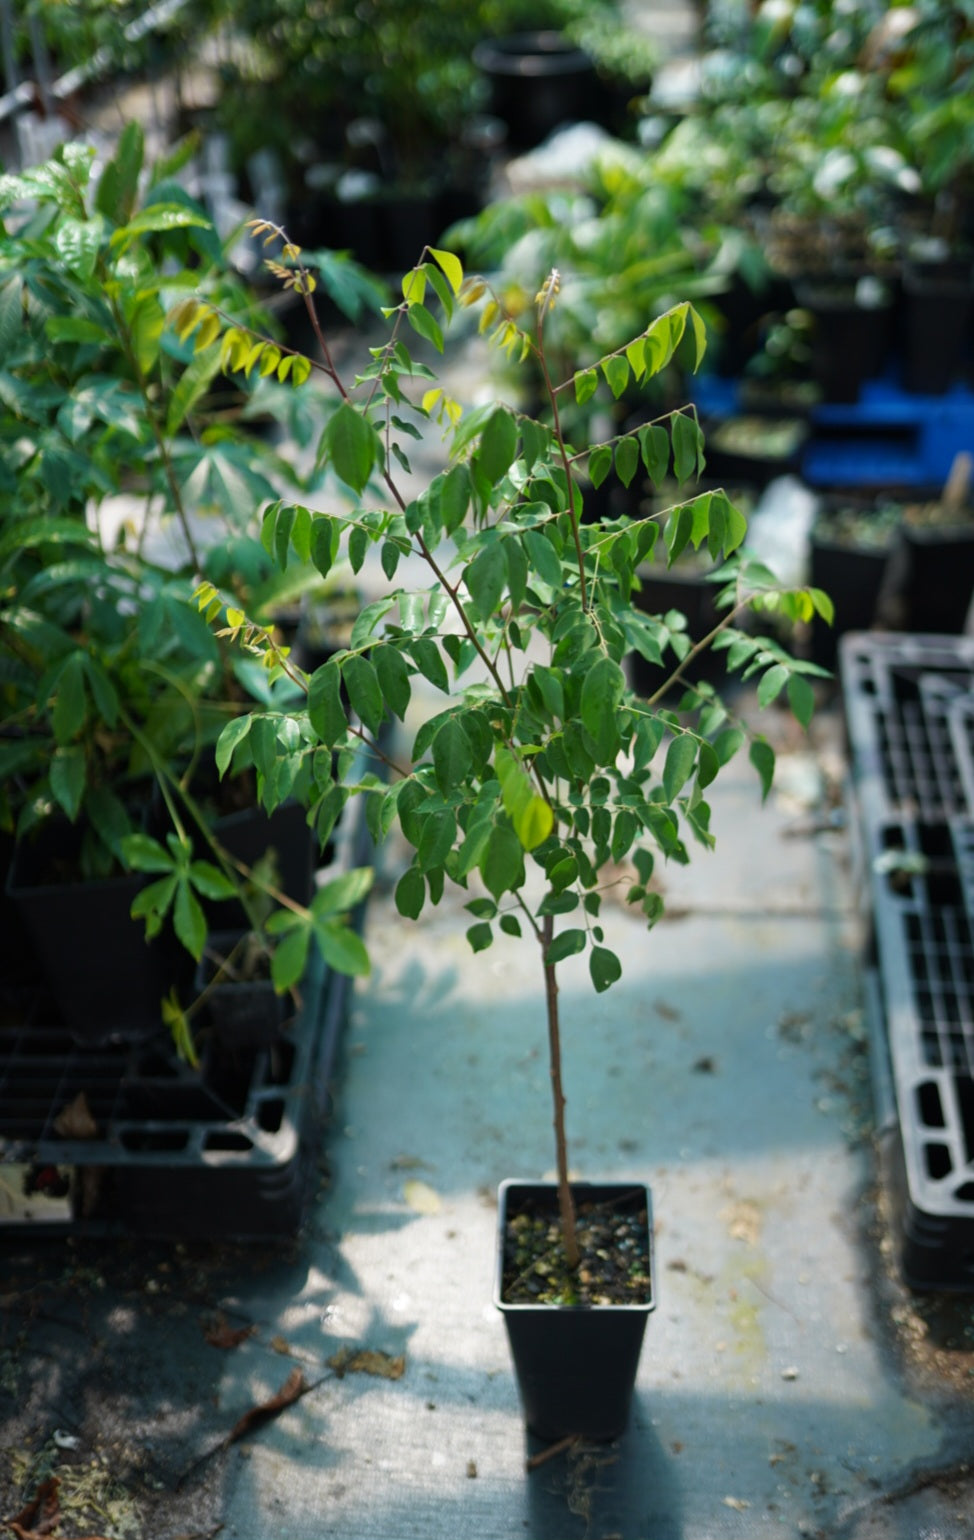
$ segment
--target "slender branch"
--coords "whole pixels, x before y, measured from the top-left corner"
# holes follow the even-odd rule
[[[544,337],[544,322],[547,311],[553,302],[559,279],[556,269],[549,278],[542,293],[538,316],[536,351],[552,412],[553,430],[560,458],[567,478],[568,498],[568,511],[571,524],[579,574],[581,609],[586,614],[589,608],[584,559],[580,537],[578,514],[576,504],[576,489],[571,462],[561,423],[556,391],[552,383],[545,354]]]
[[[692,646],[684,658],[654,694],[646,699],[646,706],[651,707],[657,704],[673,686],[677,682],[683,677],[687,669],[701,653],[708,650],[717,636],[730,627],[739,614],[746,610],[750,603],[750,598],[745,598],[738,601],[706,636]]]
[[[559,1209],[564,1249],[569,1267],[575,1269],[580,1261],[574,1204],[569,1182],[567,1148],[565,1129],[565,1099],[563,1089],[561,1066],[561,1048],[556,965],[547,961],[547,955],[555,935],[552,915],[544,915],[541,942],[545,983],[550,1072],[553,1102],[553,1122],[555,1131]]]

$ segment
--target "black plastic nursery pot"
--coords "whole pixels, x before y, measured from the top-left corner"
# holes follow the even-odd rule
[[[892,298],[880,284],[875,292],[854,282],[826,284],[809,282],[795,284],[795,299],[813,317],[812,373],[826,403],[848,403],[858,401],[862,384],[882,372],[889,352],[892,334]]]
[[[499,1186],[497,1262],[494,1302],[503,1315],[527,1429],[548,1442],[574,1435],[597,1441],[616,1439],[626,1428],[647,1319],[656,1304],[651,1192],[646,1185],[634,1183],[599,1184],[577,1183],[571,1187],[580,1213],[587,1204],[608,1205],[622,1212],[645,1211],[650,1285],[646,1302],[614,1305],[570,1305],[511,1303],[504,1300],[504,1252],[509,1219],[529,1210],[557,1213],[557,1190],[554,1184],[507,1180]]]
[[[206,991],[204,1002],[205,1018],[215,1039],[237,1047],[255,1048],[270,1047],[277,1042],[292,1009],[289,998],[276,993],[269,976],[253,976],[246,969],[234,965],[232,958],[241,956],[246,950],[247,934],[239,932],[219,932],[211,935],[196,975],[195,983],[198,991]]]
[[[36,840],[17,844],[8,876],[7,894],[17,906],[31,940],[44,984],[53,998],[63,1024],[78,1042],[97,1044],[113,1040],[142,1038],[160,1029],[162,999],[178,980],[181,960],[168,936],[146,941],[144,922],[131,919],[130,908],[146,879],[136,872],[105,879],[61,881],[55,876],[56,862],[69,857],[80,843],[80,830],[64,821],[44,830]]]
[[[482,40],[473,51],[473,62],[490,84],[490,111],[506,125],[511,146],[518,150],[535,146],[564,123],[594,118],[599,112],[599,83],[592,57],[557,30],[539,30]]]
[[[902,526],[903,556],[908,627],[909,631],[948,634],[963,634],[974,593],[974,521],[964,524],[937,526],[911,525],[907,519]]]
[[[904,307],[904,353],[903,382],[907,390],[922,394],[940,395],[947,392],[969,360],[968,330],[974,302],[971,261],[953,261],[907,264],[903,275]]]
[[[874,501],[851,494],[837,493],[825,497],[810,531],[809,550],[810,578],[812,585],[825,591],[833,601],[834,615],[831,626],[816,615],[811,626],[811,661],[830,669],[835,666],[840,638],[848,632],[868,632],[879,620],[884,597],[892,582],[893,553],[899,533],[898,527]]]

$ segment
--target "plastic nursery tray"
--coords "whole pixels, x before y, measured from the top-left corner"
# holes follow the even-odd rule
[[[57,1019],[41,988],[0,991],[0,1234],[17,1232],[88,1235],[119,1233],[179,1239],[254,1241],[293,1233],[300,1227],[314,1186],[322,1129],[330,1110],[330,1088],[351,991],[351,980],[328,969],[314,949],[301,989],[301,1008],[271,1044],[229,1044],[215,1033],[202,1034],[200,1065],[194,1068],[178,1057],[167,1032],[139,1042],[81,1046]],[[335,861],[323,876],[369,862],[372,848],[363,816],[343,818],[335,837]],[[362,924],[364,901],[352,921]]]
[[[899,1127],[899,1157],[893,1191],[901,1240],[901,1267],[906,1280],[914,1287],[974,1290],[974,936],[971,901],[974,891],[974,824],[965,819],[934,827],[903,820],[873,827],[869,850],[875,927],[874,946]]]
[[[347,998],[348,981],[316,962],[305,979],[302,1009],[273,1045],[257,1049],[205,1042],[197,1069],[180,1060],[165,1034],[141,1043],[81,1048],[61,1026],[45,1021],[40,997],[24,1020],[0,1024],[0,1227],[92,1234],[114,1231],[163,1237],[250,1240],[291,1233],[300,1227],[315,1171],[319,1131],[328,1108],[328,1079]]]
[[[867,824],[899,817],[915,818],[926,823],[938,823],[955,816],[974,815],[974,755],[964,749],[966,701],[974,695],[974,639],[965,637],[871,632],[848,634],[840,643],[841,682],[854,784],[861,814]]]

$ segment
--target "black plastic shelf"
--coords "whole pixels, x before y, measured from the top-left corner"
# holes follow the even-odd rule
[[[958,715],[974,688],[974,638],[886,633],[849,634],[840,641],[841,678],[852,769],[860,810],[867,822],[907,816],[934,825],[956,816],[974,815],[974,755],[959,750],[964,718]]]
[[[873,826],[868,833],[876,965],[898,1121],[899,1146],[894,1194],[901,1240],[901,1267],[913,1287],[974,1290],[974,925],[970,901],[974,885],[974,823],[957,819],[937,828],[905,819]]]
[[[114,1230],[154,1236],[248,1240],[294,1232],[302,1221],[328,1107],[328,1087],[335,1047],[346,1008],[349,981],[315,963],[305,980],[303,1007],[273,1045],[258,1051],[206,1043],[196,1069],[179,1060],[166,1036],[133,1045],[93,1049],[80,1046],[58,1026],[38,1022],[0,1027],[0,1230],[20,1227],[94,1234]],[[89,1137],[71,1124],[71,1110],[80,1097],[94,1127]]]
[[[871,904],[871,949],[881,1029],[871,1033],[874,1083],[891,1086],[894,1116],[887,1102],[878,1134],[880,1147],[895,1152],[889,1168],[903,1276],[915,1288],[974,1290],[974,641],[967,637],[870,633],[844,637],[840,646],[843,697],[860,842]]]

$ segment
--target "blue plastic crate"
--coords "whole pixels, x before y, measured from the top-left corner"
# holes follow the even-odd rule
[[[947,479],[958,452],[974,452],[974,392],[960,384],[941,396],[920,396],[908,393],[884,378],[866,383],[854,404],[821,404],[812,411],[812,436],[802,459],[802,475],[813,486],[898,486],[939,489]]]

